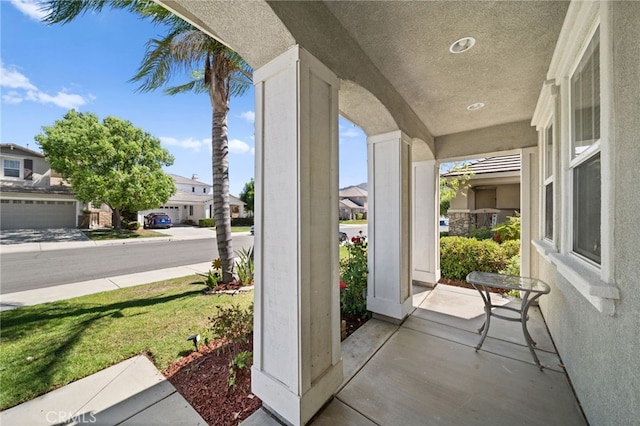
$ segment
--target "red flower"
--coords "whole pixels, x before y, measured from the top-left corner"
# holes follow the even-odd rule
[[[360,237],[353,237],[352,239],[352,243],[356,243],[356,244],[361,242],[361,241]]]
[[[340,290],[343,290],[347,288],[347,284],[344,281],[340,280]]]

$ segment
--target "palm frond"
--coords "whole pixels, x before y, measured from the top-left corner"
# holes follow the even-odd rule
[[[194,80],[183,85],[171,87],[164,90],[165,94],[172,95],[190,92],[201,93],[205,92],[209,89],[204,85],[204,80]]]
[[[110,1],[108,0],[93,0],[79,1],[57,0],[51,0],[42,3],[41,10],[47,13],[46,14],[42,21],[48,24],[54,24],[58,23],[67,24],[80,15],[90,11],[100,12]],[[131,2],[135,0],[125,0]]]

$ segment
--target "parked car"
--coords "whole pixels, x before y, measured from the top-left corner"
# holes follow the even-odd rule
[[[173,225],[171,219],[166,213],[150,213],[145,215],[143,225],[144,228],[169,228]]]
[[[440,232],[448,232],[449,230],[449,218],[441,217],[440,220],[439,224],[440,226]]]
[[[348,235],[344,232],[339,231],[339,242],[342,243],[347,241],[348,239]]]
[[[254,235],[255,230],[254,227],[256,225],[252,225],[250,228],[250,234],[253,235]]]

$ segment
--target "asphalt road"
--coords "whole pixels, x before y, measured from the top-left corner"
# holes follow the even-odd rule
[[[218,256],[216,242],[214,238],[164,242],[154,242],[72,249],[3,254],[0,258],[0,294],[29,290],[91,280],[211,261]],[[252,247],[254,236],[238,235],[233,237],[233,246],[235,251]],[[367,225],[359,227],[341,227],[341,230],[348,233],[349,237],[356,235],[361,228],[366,233]]]
[[[0,260],[0,293],[4,294],[96,279],[211,261],[218,256],[216,244],[216,240],[215,238],[164,242],[157,242],[47,251],[3,254]],[[253,244],[253,236],[242,235],[233,237],[233,246],[235,251],[245,248],[250,248]]]

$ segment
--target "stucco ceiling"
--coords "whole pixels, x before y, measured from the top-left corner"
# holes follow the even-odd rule
[[[345,83],[341,111],[371,135],[387,130],[391,121],[412,137],[422,139],[434,153],[434,138],[509,123],[520,122],[531,119],[568,6],[566,1],[310,1],[299,2],[279,1],[236,1],[158,0],[163,4],[235,49],[254,67],[261,66],[297,42],[331,68]],[[471,50],[458,54],[449,53],[449,45],[466,35],[478,40]],[[374,117],[381,104],[386,108],[392,120],[387,116],[384,120]],[[486,106],[478,111],[467,111],[467,105],[482,101]]]

